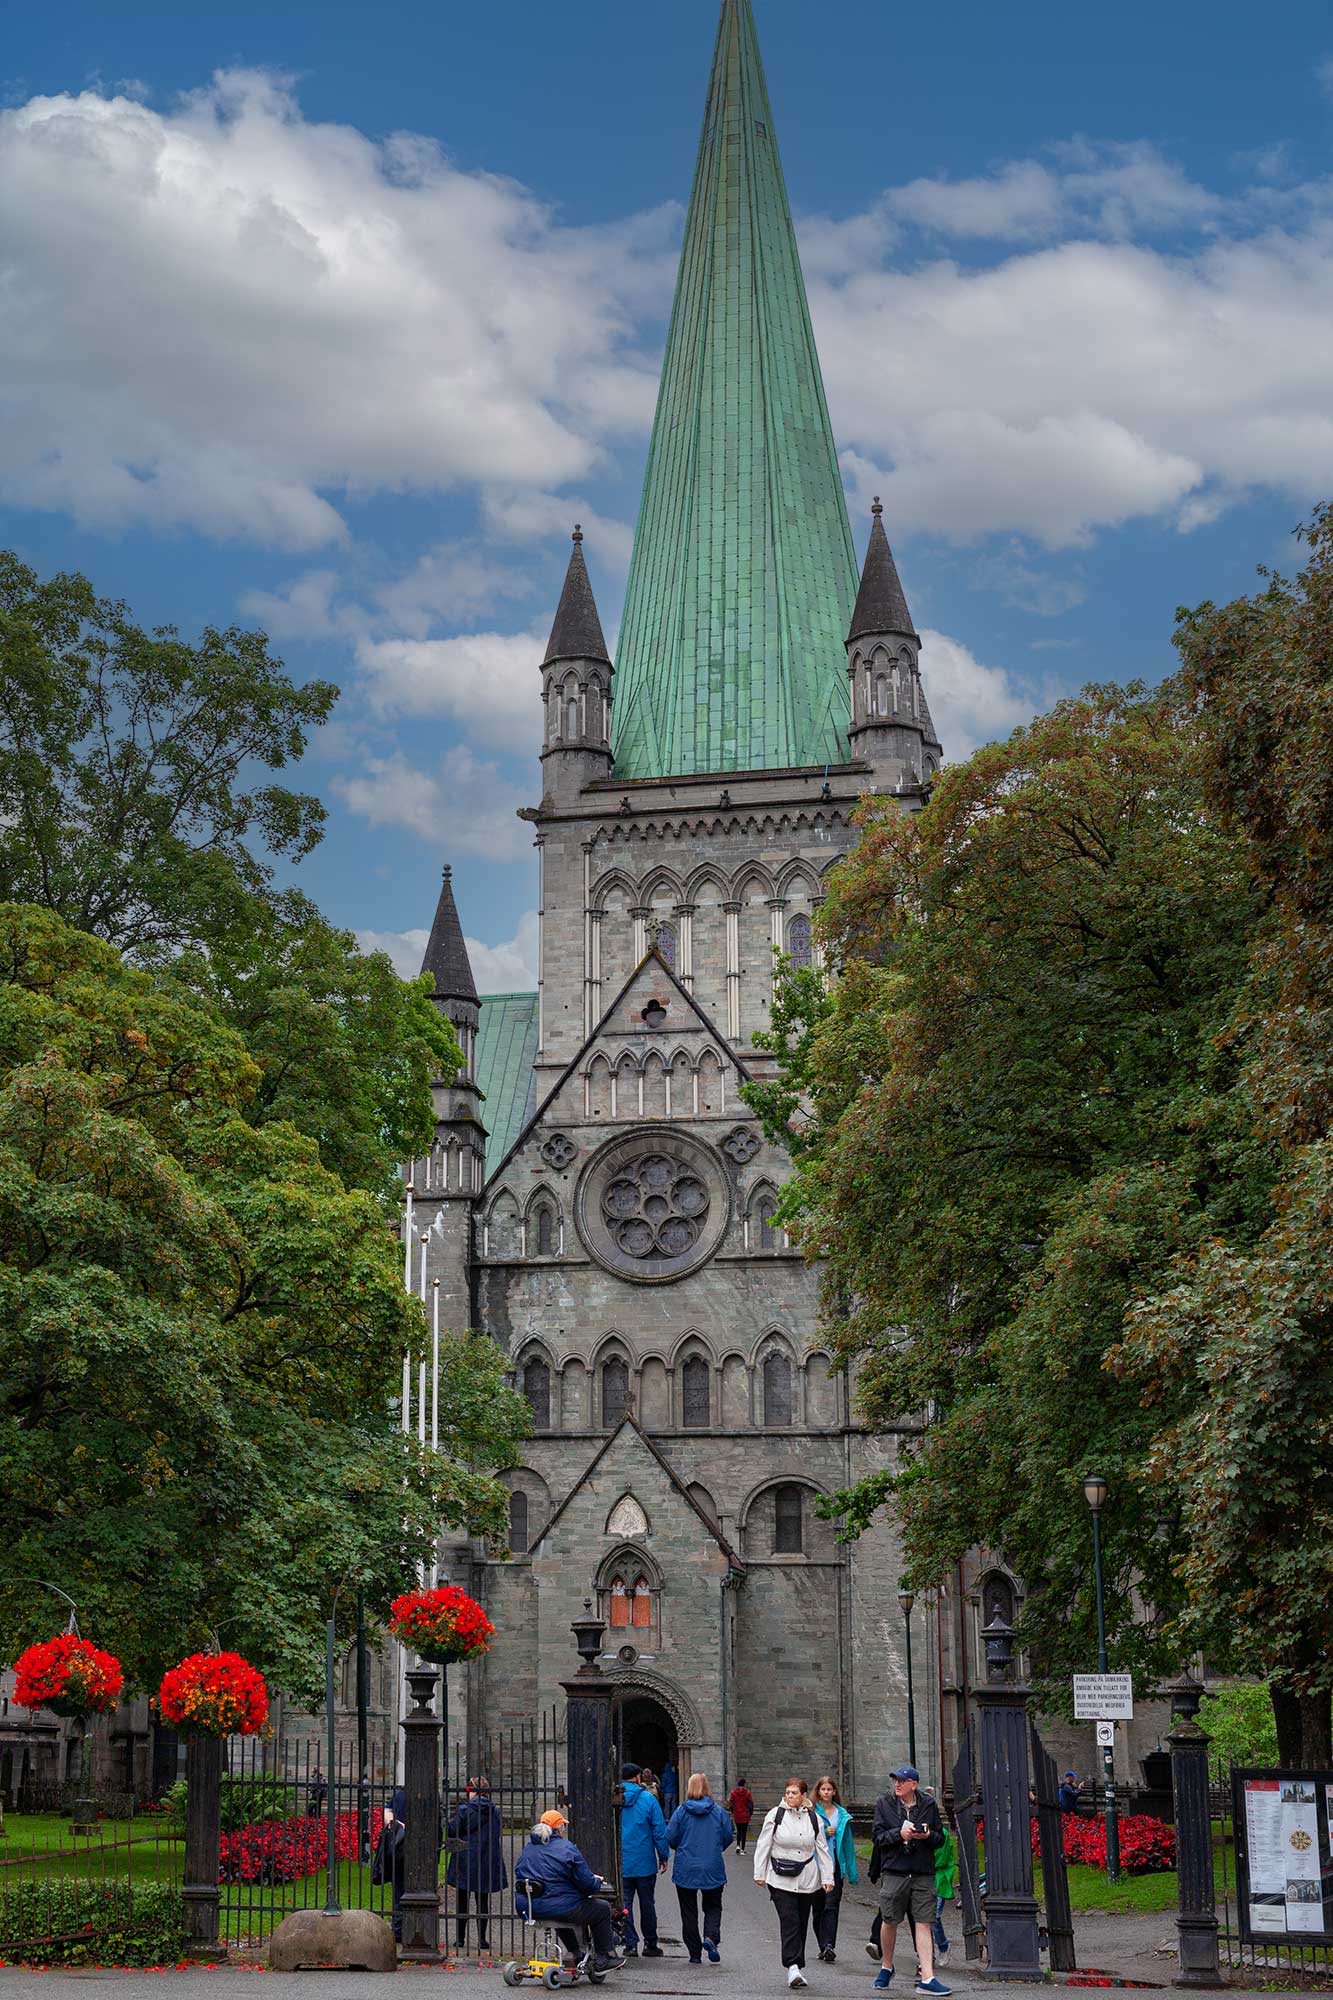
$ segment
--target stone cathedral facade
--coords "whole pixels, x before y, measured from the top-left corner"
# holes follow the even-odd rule
[[[549,644],[531,687],[545,714],[538,801],[527,810],[542,868],[539,991],[478,998],[447,870],[424,964],[468,1056],[464,1074],[438,1093],[437,1145],[409,1168],[429,1278],[440,1282],[443,1324],[482,1327],[506,1350],[535,1427],[512,1478],[509,1549],[448,1548],[442,1566],[486,1602],[501,1636],[454,1699],[469,1764],[483,1761],[488,1734],[554,1700],[574,1661],[569,1622],[593,1596],[607,1621],[604,1667],[617,1679],[624,1751],[776,1794],[788,1770],[837,1773],[846,1798],[872,1800],[908,1741],[898,1542],[888,1519],[846,1549],[814,1504],[891,1460],[897,1440],[865,1433],[820,1334],[819,1273],[790,1246],[774,1214],[789,1160],[766,1140],[740,1093],[765,1062],[753,1039],[769,1022],[778,953],[811,964],[813,919],[867,792],[919,808],[942,758],[918,669],[919,645],[877,505],[860,563],[850,529],[749,0],[724,0],[617,656],[610,658],[578,529]],[[944,1684],[935,1611],[914,1629],[920,1761],[941,1781]]]

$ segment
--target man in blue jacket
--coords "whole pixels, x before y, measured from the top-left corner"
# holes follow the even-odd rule
[[[634,1924],[634,1907],[637,1894],[645,1958],[664,1956],[658,1942],[655,1890],[657,1874],[665,1870],[669,1853],[664,1815],[654,1795],[638,1783],[641,1766],[626,1762],[621,1771],[624,1799],[621,1822],[621,1873],[626,1906],[626,1957],[638,1956],[638,1936]]]
[[[521,1913],[541,1921],[554,1921],[559,1929],[576,1924],[586,1925],[592,1934],[595,1970],[606,1971],[620,1968],[625,1961],[612,1953],[612,1910],[604,1892],[609,1888],[594,1873],[579,1850],[565,1835],[566,1815],[554,1809],[543,1814],[515,1863],[515,1900]]]

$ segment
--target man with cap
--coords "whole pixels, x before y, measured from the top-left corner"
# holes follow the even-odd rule
[[[936,1909],[935,1854],[944,1841],[944,1830],[937,1803],[919,1790],[919,1771],[906,1762],[892,1771],[892,1789],[876,1801],[871,1844],[880,1866],[881,1965],[873,1983],[877,1989],[888,1989],[894,1977],[893,1957],[899,1923],[907,1916],[911,1920],[918,1959],[917,1994],[937,1996],[953,1991],[934,1976],[933,1923]]]
[[[621,1968],[625,1960],[612,1952],[612,1917],[607,1895],[612,1892],[590,1867],[578,1848],[566,1837],[567,1819],[563,1812],[550,1809],[534,1826],[515,1866],[515,1901],[522,1914],[543,1921],[554,1921],[561,1930],[574,1925],[585,1925],[592,1935],[594,1968],[599,1972]]]
[[[1079,1781],[1075,1772],[1071,1770],[1065,1773],[1058,1790],[1058,1802],[1060,1810],[1065,1813],[1077,1813],[1084,1786]]]
[[[641,1767],[629,1761],[622,1766],[621,1873],[626,1909],[626,1956],[638,1956],[638,1937],[634,1924],[634,1908],[637,1895],[645,1958],[664,1956],[658,1942],[655,1888],[657,1875],[666,1868],[669,1851],[664,1813],[655,1796],[638,1782]]]

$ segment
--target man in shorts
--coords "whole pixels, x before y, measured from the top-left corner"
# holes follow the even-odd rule
[[[920,1791],[918,1769],[905,1763],[892,1772],[892,1790],[882,1795],[875,1805],[872,1844],[880,1865],[881,1965],[873,1984],[880,1991],[890,1987],[894,1974],[893,1959],[898,1927],[904,1917],[911,1920],[918,1959],[917,1994],[945,1996],[953,1991],[934,1976],[933,1923],[936,1909],[935,1890],[936,1850],[944,1843],[944,1830],[937,1803]]]

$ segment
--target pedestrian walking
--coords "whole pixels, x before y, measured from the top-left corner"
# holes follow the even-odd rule
[[[643,1788],[651,1792],[660,1807],[662,1803],[662,1789],[659,1781],[649,1766],[643,1765],[640,1769],[640,1775],[638,1781]]]
[[[830,1889],[821,1888],[816,1891],[812,1912],[815,1939],[822,1961],[829,1963],[835,1962],[840,1908],[844,1883],[855,1883],[859,1880],[851,1815],[842,1804],[835,1780],[828,1774],[817,1781],[814,1795],[816,1812],[824,1823],[827,1844],[834,1864],[834,1882]]]
[[[935,1856],[935,1882],[936,1906],[933,1932],[936,1960],[946,1957],[949,1949],[949,1940],[943,1924],[943,1915],[946,1904],[953,1900],[957,1893],[957,1848],[951,1831],[946,1824],[944,1831],[944,1841]]]
[[[739,1855],[746,1851],[749,1829],[755,1809],[755,1801],[744,1777],[740,1777],[728,1798],[727,1807],[736,1829],[736,1848]]]
[[[371,1880],[373,1884],[390,1886],[391,1895],[391,1928],[395,1940],[402,1941],[401,1899],[405,1880],[405,1788],[399,1787],[392,1792],[389,1805],[384,1808],[380,1835],[375,1847],[371,1868]]]
[[[666,1826],[666,1840],[675,1853],[673,1877],[680,1909],[682,1932],[691,1963],[701,1963],[705,1954],[713,1965],[720,1961],[721,1915],[723,1894],[727,1879],[723,1853],[734,1840],[734,1827],[730,1815],[712,1799],[705,1774],[695,1772],[687,1782],[686,1796]],[[703,1921],[701,1938],[699,1909],[701,1899]]]
[[[804,1971],[806,1940],[816,1891],[833,1888],[833,1862],[828,1845],[824,1821],[813,1808],[805,1779],[793,1778],[786,1783],[782,1803],[766,1813],[758,1838],[754,1860],[754,1881],[767,1888],[778,1915],[781,1939],[781,1955],[791,1989],[808,1985]]]
[[[638,1957],[639,1936],[634,1923],[635,1904],[637,1899],[645,1959],[661,1957],[655,1899],[657,1875],[666,1869],[669,1852],[665,1819],[655,1797],[640,1783],[640,1767],[631,1762],[622,1766],[623,1803],[621,1813],[621,1875],[626,1907],[625,1956]]]
[[[918,1958],[916,1993],[937,1996],[953,1991],[934,1975],[933,1928],[936,1913],[935,1856],[945,1836],[937,1802],[919,1790],[919,1773],[913,1765],[903,1764],[892,1773],[892,1790],[882,1795],[876,1804],[871,1838],[880,1864],[881,1964],[873,1985],[886,1990],[894,1978],[893,1957],[899,1923],[910,1917]]]
[[[666,1819],[671,1817],[679,1803],[679,1783],[676,1769],[669,1757],[664,1764],[660,1776],[662,1810]]]
[[[448,1834],[458,1845],[451,1850],[446,1870],[446,1884],[456,1892],[456,1941],[459,1952],[467,1949],[470,1904],[475,1901],[478,1951],[485,1954],[489,1949],[490,1898],[509,1884],[503,1849],[501,1816],[491,1797],[489,1782],[483,1777],[469,1780],[465,1798],[448,1823]]]

